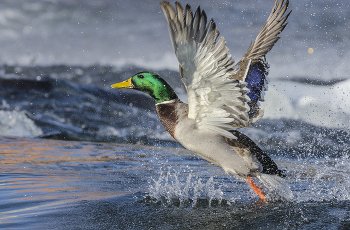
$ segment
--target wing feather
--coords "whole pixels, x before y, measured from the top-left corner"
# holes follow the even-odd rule
[[[229,79],[236,72],[232,68],[234,64],[227,48],[225,39],[222,37],[217,40],[219,32],[212,18],[207,24],[207,15],[198,7],[194,14],[190,6],[187,4],[184,11],[180,3],[175,3],[176,9],[167,2],[162,2],[161,6],[167,21],[172,43],[179,62],[180,70],[180,74],[187,90],[189,105],[189,117],[195,120],[199,129],[206,129],[214,131],[230,138],[235,138],[230,131],[235,128],[248,126],[248,112],[247,99],[245,95],[248,91],[240,81]],[[177,25],[182,25],[179,29]]]
[[[168,24],[169,33],[173,47],[179,63],[179,70],[181,78],[187,90],[189,106],[188,117],[195,120],[198,129],[205,129],[214,131],[228,138],[235,138],[231,131],[236,128],[247,127],[257,117],[256,111],[261,112],[256,103],[262,99],[262,91],[266,89],[267,64],[265,60],[265,55],[279,39],[278,34],[284,29],[286,20],[290,14],[285,15],[289,1],[276,0],[272,11],[263,28],[242,58],[237,64],[234,63],[226,45],[226,41],[223,37],[219,37],[220,33],[213,19],[207,23],[207,14],[198,7],[194,13],[188,4],[184,9],[181,4],[176,2],[174,7],[166,1],[161,2],[161,6]]]
[[[271,50],[274,45],[280,38],[278,35],[283,31],[287,24],[286,21],[292,11],[286,13],[289,4],[289,0],[275,0],[275,2],[271,12],[264,26],[256,38],[254,42],[252,42],[248,49],[241,59],[236,65],[241,69],[233,77],[233,79],[245,81],[250,92],[247,94],[250,99],[248,103],[250,108],[249,115],[250,123],[254,123],[263,116],[263,111],[260,107],[259,101],[264,101],[263,95],[267,88],[268,79],[267,76],[269,67],[265,57],[267,53]]]

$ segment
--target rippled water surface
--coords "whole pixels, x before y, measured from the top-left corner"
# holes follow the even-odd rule
[[[280,166],[288,171],[287,178],[295,198],[290,201],[275,200],[272,196],[268,203],[261,202],[247,184],[228,176],[219,168],[211,165],[183,149],[124,145],[118,144],[1,137],[0,142],[1,176],[0,227],[5,228],[32,229],[99,229],[103,228],[122,229],[181,229],[185,228],[200,229],[295,229],[319,229],[323,227],[330,229],[346,228],[350,226],[349,194],[350,184],[348,158],[310,160],[302,159],[287,159],[283,157],[272,156]]]

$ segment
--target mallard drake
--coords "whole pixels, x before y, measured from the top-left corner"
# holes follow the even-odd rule
[[[176,2],[176,9],[168,2],[164,1],[160,4],[166,18],[172,44],[179,63],[179,70],[181,78],[186,88],[188,97],[188,104],[181,102],[171,86],[162,78],[153,72],[144,72],[138,73],[126,81],[114,84],[110,87],[118,89],[134,89],[149,94],[155,101],[157,114],[161,122],[174,139],[180,143],[187,149],[211,163],[221,167],[227,173],[233,176],[247,181],[260,198],[265,201],[266,197],[265,192],[255,184],[252,177],[259,178],[265,186],[274,188],[281,187],[286,196],[291,196],[290,191],[284,187],[282,171],[278,168],[275,162],[265,153],[247,136],[236,130],[255,122],[263,116],[263,111],[259,106],[259,102],[263,100],[263,94],[267,87],[267,74],[268,66],[265,56],[279,39],[279,35],[287,25],[286,21],[291,12],[286,13],[289,4],[288,0],[276,0],[272,11],[261,31],[238,63],[234,63],[228,49],[224,38],[219,36],[219,32],[212,18],[207,24],[207,14],[198,7],[194,15],[190,6],[186,5],[185,10],[180,3]]]

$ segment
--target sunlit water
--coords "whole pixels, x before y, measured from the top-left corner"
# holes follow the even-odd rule
[[[1,176],[0,227],[5,228],[32,229],[148,229],[182,229],[186,228],[199,229],[258,229],[318,229],[326,226],[327,229],[346,228],[350,226],[349,217],[350,182],[348,157],[313,159],[290,159],[271,155],[282,168],[287,170],[287,181],[291,186],[295,199],[288,201],[271,198],[267,203],[261,202],[248,185],[227,175],[219,168],[211,165],[183,149],[121,145],[116,144],[1,137],[0,142]]]

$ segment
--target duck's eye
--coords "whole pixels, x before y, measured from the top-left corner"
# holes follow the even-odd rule
[[[138,78],[143,79],[144,77],[144,75],[138,75]]]

